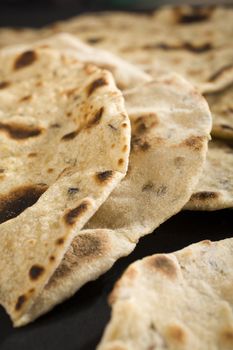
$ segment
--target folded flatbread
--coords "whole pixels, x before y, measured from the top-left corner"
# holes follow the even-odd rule
[[[233,296],[232,292],[233,282],[233,238],[217,242],[205,241],[191,245],[179,251],[169,254],[156,254],[137,261],[130,265],[116,284],[110,298],[110,302],[112,306],[112,316],[97,350],[131,350],[135,349],[146,350],[150,349],[163,350],[184,350],[188,349],[199,350],[231,350],[233,346]]]
[[[131,149],[128,172],[126,176],[77,237],[73,241],[62,262],[42,292],[28,315],[27,322],[34,319],[73,294],[85,283],[98,277],[110,268],[117,259],[130,253],[134,248],[140,237],[150,233],[163,222],[180,210],[191,196],[203,169],[207,150],[207,144],[211,127],[211,118],[208,106],[201,95],[179,76],[171,74],[163,78],[146,83],[137,88],[126,91],[124,95],[127,110],[130,117],[132,131],[131,140]]]
[[[124,176],[127,170],[130,144],[130,125],[121,92],[116,87],[111,74],[92,65],[85,65],[73,57],[47,48],[42,48],[14,53],[0,52],[0,185],[1,191],[0,204],[0,303],[4,306],[17,327],[28,321],[27,315],[37,298],[60,263],[72,240],[104,201]]]
[[[185,206],[184,209],[195,210],[216,210],[233,207],[233,178],[232,174],[233,166],[233,145],[228,144],[223,141],[212,140],[209,144],[207,155],[207,158],[202,175],[196,187],[196,188],[189,201]]]

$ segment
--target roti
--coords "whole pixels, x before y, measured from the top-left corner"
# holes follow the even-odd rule
[[[179,251],[169,254],[156,254],[137,261],[130,265],[116,284],[110,298],[112,309],[111,319],[105,331],[97,350],[111,350],[115,349],[128,350],[138,349],[143,350],[152,349],[165,350],[178,350],[193,349],[197,350],[212,349],[230,350],[233,346],[233,321],[232,306],[233,302],[232,287],[233,273],[232,269],[233,257],[233,238],[217,242],[205,241],[191,245]]]
[[[233,146],[222,141],[212,140],[209,145],[206,164],[205,164],[203,173],[196,188],[189,201],[184,208],[191,210],[216,210],[233,207],[233,180],[232,176],[233,162]]]
[[[139,238],[151,232],[163,222],[180,210],[188,200],[193,192],[200,176],[204,165],[211,126],[211,117],[208,106],[202,96],[189,84],[177,75],[171,75],[146,83],[137,88],[125,91],[124,96],[126,103],[126,108],[130,118],[132,131],[131,140],[131,149],[128,172],[126,176],[117,187],[72,243],[61,264],[40,295],[30,312],[28,321],[36,318],[75,293],[82,285],[89,281],[97,278],[111,267],[117,259],[130,253],[138,242]]]
[[[139,66],[155,78],[169,71],[174,71],[181,74],[195,84],[203,92],[211,92],[224,87],[233,81],[233,47],[231,43],[233,34],[233,9],[218,7],[214,9],[208,7],[200,9],[184,6],[182,7],[174,7],[162,8],[150,15],[130,13],[98,13],[79,16],[66,21],[55,23],[42,31],[44,36],[55,32],[64,31],[72,33],[91,45],[108,50]]]
[[[187,6],[174,7],[164,7],[150,14],[141,14],[118,12],[101,12],[79,16],[67,20],[54,23],[37,31],[25,29],[20,32],[13,29],[1,29],[2,35],[2,46],[13,44],[17,42],[29,42],[41,38],[45,38],[59,32],[67,32],[73,34],[87,43],[99,48],[107,50],[137,65],[155,78],[171,71],[181,74],[197,86],[203,93],[215,91],[233,82],[233,48],[232,44],[233,28],[233,10],[219,6],[215,8],[211,7],[198,8]]]
[[[130,142],[130,125],[122,94],[116,87],[112,75],[107,71],[101,70],[94,66],[81,63],[73,57],[48,48],[43,48],[14,53],[0,52],[0,132],[1,160],[0,158],[1,180],[0,217],[1,221],[0,250],[1,259],[0,266],[0,301],[17,327],[27,322],[29,311],[51,276],[59,265],[72,240],[95,212],[125,175],[128,165]]]
[[[23,44],[15,46],[10,46],[4,49],[4,51],[15,52],[35,48],[46,47],[55,49],[73,56],[78,60],[87,64],[94,64],[100,68],[109,70],[114,76],[117,86],[122,90],[131,88],[141,84],[144,82],[151,80],[151,77],[142,70],[122,59],[107,51],[91,47],[91,46],[86,44],[73,35],[66,33],[58,33],[50,37],[27,44]]]

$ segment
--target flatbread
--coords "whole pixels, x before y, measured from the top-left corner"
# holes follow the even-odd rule
[[[65,31],[77,34],[90,44],[104,48],[111,48],[113,50],[123,50],[129,43],[132,48],[135,44],[152,43],[157,44],[162,42],[167,45],[177,45],[186,42],[188,42],[198,49],[207,44],[214,48],[218,48],[225,45],[229,45],[229,41],[233,34],[233,12],[231,8],[203,6],[200,8],[185,5],[181,6],[164,6],[150,13],[109,12],[99,12],[86,14],[74,17],[64,21],[55,22],[44,29],[53,32]],[[193,32],[197,32],[197,36],[193,36]],[[135,37],[132,37],[132,33],[135,33]]]
[[[205,97],[206,98],[211,110],[213,118],[213,127],[211,132],[213,136],[229,140],[233,140],[233,83],[224,88],[216,91],[212,93],[206,94]]]
[[[47,35],[46,30],[50,35],[54,32],[65,31],[72,33],[93,46],[108,50],[141,67],[148,73],[156,77],[169,71],[174,71],[181,74],[199,87],[202,92],[214,91],[225,86],[233,81],[233,47],[232,43],[233,29],[233,9],[219,7],[196,9],[192,7],[184,6],[179,8],[175,7],[162,8],[151,15],[128,13],[117,13],[105,12],[79,16],[66,21],[56,23],[44,30],[43,35]]]
[[[126,177],[114,191],[72,243],[64,258],[62,263],[41,294],[31,310],[28,321],[36,318],[75,293],[83,284],[98,277],[110,268],[117,259],[130,253],[134,248],[140,237],[150,233],[163,222],[179,211],[188,200],[201,174],[205,160],[207,149],[207,144],[211,127],[211,117],[207,104],[198,92],[180,77],[172,74],[163,78],[146,83],[137,88],[129,90],[124,93],[127,111],[130,117],[132,129],[130,158],[128,171]]]
[[[46,47],[53,48],[62,52],[66,52],[74,56],[81,62],[94,64],[100,68],[109,70],[114,76],[117,86],[122,90],[131,88],[141,84],[144,82],[151,80],[151,77],[142,70],[111,53],[100,49],[94,48],[86,44],[73,35],[66,33],[59,33],[41,40],[33,41],[33,43],[23,44],[16,46],[11,46],[4,49],[11,52],[20,51],[24,49],[28,49],[42,47]]]
[[[17,54],[0,52],[0,141],[1,157],[0,161],[1,177],[0,185],[1,189],[0,208],[1,229],[0,242],[0,301],[11,317],[16,327],[27,322],[27,314],[41,291],[60,263],[73,238],[94,213],[124,176],[127,169],[130,144],[130,125],[121,92],[116,87],[111,74],[94,66],[82,64],[72,57],[51,49],[46,48],[26,51]]]
[[[233,9],[221,7],[208,7],[198,8],[186,6],[162,8],[151,14],[141,14],[118,12],[102,12],[82,15],[63,21],[57,22],[43,28],[37,32],[25,29],[18,33],[16,38],[15,30],[2,29],[0,33],[3,37],[1,45],[9,45],[18,42],[29,42],[41,38],[45,38],[59,32],[67,32],[75,35],[87,43],[99,48],[107,50],[137,65],[155,78],[170,71],[174,71],[182,75],[193,83],[203,92],[215,91],[233,82],[233,47],[232,43],[233,31]]]
[[[209,144],[206,162],[203,173],[196,188],[189,201],[185,206],[184,209],[195,210],[216,210],[233,207],[233,179],[232,175],[233,163],[233,145],[229,145],[219,140],[220,141],[212,140]]]
[[[97,350],[131,350],[135,349],[146,350],[150,349],[163,350],[184,350],[188,349],[203,350],[207,349],[212,350],[218,349],[229,350],[233,348],[233,297],[232,290],[233,272],[232,268],[233,260],[233,238],[217,242],[205,241],[191,245],[179,251],[169,254],[156,254],[137,261],[130,265],[116,284],[110,298],[110,302],[112,306],[112,316]]]

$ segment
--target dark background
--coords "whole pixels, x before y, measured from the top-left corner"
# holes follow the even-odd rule
[[[110,317],[110,309],[107,303],[107,297],[115,282],[129,263],[145,256],[160,252],[170,252],[184,247],[191,243],[197,242],[204,239],[218,240],[233,236],[233,212],[229,210],[223,210],[214,212],[182,212],[172,218],[159,227],[154,233],[141,239],[136,249],[129,257],[119,260],[112,269],[96,281],[88,284],[81,289],[73,298],[58,306],[54,310],[27,326],[20,329],[13,329],[9,318],[0,306],[0,350],[94,350],[101,337],[104,328]],[[131,10],[138,11],[143,10],[147,11],[159,5],[168,3],[182,3],[178,1],[127,1],[89,0],[85,1],[65,0],[42,0],[38,1],[20,0],[0,0],[0,26],[40,26],[50,23],[55,20],[64,19],[88,11],[111,10]],[[196,4],[215,3],[217,1],[191,1]],[[220,2],[227,4],[233,4],[233,0]]]

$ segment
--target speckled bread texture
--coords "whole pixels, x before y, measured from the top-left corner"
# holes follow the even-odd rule
[[[131,88],[141,84],[144,82],[151,80],[151,77],[142,70],[113,54],[107,51],[91,47],[91,46],[86,44],[73,35],[66,33],[59,33],[45,39],[34,41],[33,43],[17,45],[18,46],[11,46],[4,49],[11,52],[13,52],[18,50],[42,47],[49,47],[73,55],[81,62],[94,64],[100,68],[109,70],[114,76],[117,86],[122,90]]]
[[[163,222],[180,210],[191,196],[203,169],[207,150],[207,144],[211,127],[211,117],[208,106],[202,96],[185,81],[178,76],[173,74],[148,83],[124,93],[127,111],[130,118],[132,131],[131,140],[131,149],[128,172],[125,177],[73,242],[59,267],[48,283],[31,310],[30,316],[32,319],[45,312],[74,293],[86,282],[95,279],[110,268],[117,259],[130,253],[134,248],[140,237],[150,233]]]
[[[185,206],[184,209],[195,210],[216,210],[233,207],[233,178],[232,174],[233,164],[233,145],[229,145],[223,141],[212,140],[209,144],[206,163],[205,164],[203,173],[196,187],[196,188],[189,201]]]
[[[0,167],[1,171],[0,226],[0,301],[10,315],[16,327],[28,322],[28,313],[36,299],[60,263],[72,240],[104,201],[124,176],[127,170],[130,144],[130,122],[125,108],[122,94],[116,87],[111,74],[92,65],[85,65],[69,55],[45,48],[14,53],[0,52]]]
[[[213,118],[213,122],[212,135],[216,137],[228,140],[233,140],[233,83],[232,83],[224,88],[208,94],[205,94],[205,97],[210,107],[212,114]]]
[[[99,13],[79,16],[66,21],[53,24],[42,31],[42,35],[50,35],[55,32],[66,31],[72,33],[91,45],[108,50],[135,64],[139,65],[149,73],[156,77],[169,71],[174,71],[182,75],[198,86],[201,92],[214,91],[225,86],[233,81],[233,47],[232,43],[233,29],[233,10],[229,8],[218,7],[214,8],[208,7],[200,9],[187,6],[181,7],[168,7],[162,8],[149,15],[143,14],[111,12]]]
[[[189,246],[179,251],[169,254],[156,254],[137,261],[130,265],[116,284],[110,297],[112,312],[111,319],[105,331],[97,350],[147,350],[151,349],[162,350],[183,350],[187,349],[198,350],[231,350],[233,346],[233,313],[232,309],[233,301],[232,287],[233,275],[232,265],[233,261],[233,238],[216,242],[204,241]]]

